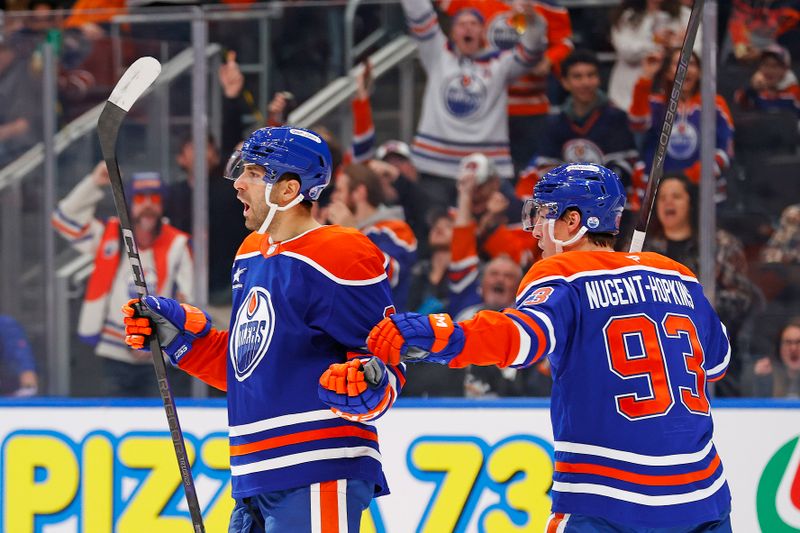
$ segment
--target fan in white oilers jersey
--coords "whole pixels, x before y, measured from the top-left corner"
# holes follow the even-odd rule
[[[232,265],[233,310],[228,331],[212,328],[207,314],[169,299],[149,296],[125,306],[127,342],[141,347],[154,326],[161,346],[175,366],[227,393],[229,421],[232,496],[237,500],[229,526],[229,533],[312,531],[312,524],[337,523],[336,531],[359,532],[361,513],[375,497],[389,492],[382,470],[377,431],[371,423],[392,405],[404,382],[402,365],[388,366],[364,352],[363,345],[372,325],[394,310],[382,251],[357,230],[338,226],[321,226],[311,217],[311,206],[331,178],[331,157],[326,143],[313,131],[284,127],[257,129],[231,159],[227,175],[244,207],[245,224],[252,232],[241,245]],[[340,373],[358,374],[360,382],[348,391],[336,388]]]

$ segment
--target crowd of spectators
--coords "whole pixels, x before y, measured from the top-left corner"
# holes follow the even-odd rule
[[[352,140],[344,147],[325,127],[313,127],[332,144],[336,168],[334,180],[314,212],[318,221],[358,228],[384,252],[397,308],[425,313],[444,311],[462,321],[479,310],[511,307],[522,274],[541,254],[533,235],[521,229],[521,206],[541,174],[564,162],[594,162],[614,169],[627,188],[629,199],[617,249],[625,249],[635,214],[640,209],[691,4],[677,0],[623,0],[608,13],[608,41],[617,58],[609,70],[593,51],[577,46],[580,31],[557,1],[511,0],[401,0],[409,33],[418,43],[418,57],[425,76],[420,119],[413,139],[391,139],[373,123],[372,101],[376,96],[367,63],[354,83]],[[774,229],[756,243],[740,241],[735,230],[721,226],[716,234],[715,306],[730,334],[734,350],[728,376],[715,387],[717,396],[798,396],[800,324],[789,316],[800,315],[800,203],[786,197],[783,214],[773,213]],[[715,165],[718,209],[723,212],[756,198],[736,171],[739,114],[800,117],[800,90],[792,63],[800,11],[796,2],[733,1],[721,33],[720,78],[726,75],[725,65],[747,73],[733,93],[717,95]],[[59,203],[52,224],[74,248],[96,257],[77,330],[104,360],[109,395],[153,395],[154,381],[143,360],[121,343],[118,307],[132,295],[126,263],[119,260],[119,239],[116,221],[95,219],[94,206],[103,198],[106,172],[100,163]],[[209,297],[213,314],[227,321],[231,258],[245,233],[234,189],[221,178],[223,161],[250,128],[285,123],[290,108],[311,95],[287,75],[278,75],[269,108],[257,110],[238,59],[249,49],[231,34],[231,40],[216,77],[222,89],[222,137],[208,137],[206,153],[209,176]],[[41,26],[21,25],[0,43],[0,93],[21,102],[0,113],[0,162],[6,163],[32,142],[37,94],[20,94],[18,80],[35,75],[35,47],[21,47],[14,39],[53,35],[43,28],[59,28],[58,41],[72,52],[59,77],[60,97],[73,98],[78,87],[85,97],[109,75],[97,65],[97,43],[108,36],[107,18],[76,13]],[[132,175],[131,207],[148,279],[162,294],[192,300],[191,242],[194,145],[188,136],[178,142],[174,162],[182,175],[164,180],[155,171]],[[646,249],[670,256],[698,272],[697,184],[700,178],[701,62],[698,36],[681,95]],[[522,371],[480,368],[410,370],[405,396],[547,396],[551,387],[547,362]],[[286,40],[276,67],[291,69],[300,59]],[[337,70],[328,52],[306,59]],[[19,390],[30,390],[30,375],[22,373]],[[36,1],[26,7],[47,10],[57,5]],[[727,190],[726,182],[741,180],[746,185]],[[281,29],[287,36],[302,20]],[[324,16],[314,24],[331,25]]]

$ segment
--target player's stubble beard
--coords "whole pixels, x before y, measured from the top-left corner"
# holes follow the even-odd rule
[[[270,209],[264,198],[264,191],[262,188],[255,196],[250,204],[250,211],[249,215],[245,220],[245,225],[248,230],[255,231],[259,229],[267,217]],[[281,225],[281,221],[284,213],[280,211],[277,211],[269,225],[266,229],[266,233],[275,233]],[[273,187],[270,193],[270,203],[277,204],[275,187]]]

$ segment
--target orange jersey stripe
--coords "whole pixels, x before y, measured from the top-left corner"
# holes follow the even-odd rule
[[[69,227],[64,224],[59,220],[57,218],[53,217],[51,221],[52,226],[56,228],[60,232],[72,238],[77,238],[83,236],[86,232],[89,226],[89,225],[84,226],[79,230],[75,230]]]
[[[727,367],[725,371],[721,375],[711,378],[707,378],[707,381],[711,382],[715,382],[720,380],[725,376],[727,372]]]
[[[557,513],[548,521],[546,533],[556,533],[564,518],[564,514],[560,513]]]
[[[237,445],[230,446],[230,456],[239,456],[289,445],[324,439],[350,437],[359,437],[377,442],[377,435],[373,432],[359,428],[350,426],[338,427],[305,431],[266,439],[247,444]]]
[[[475,151],[474,149],[454,149],[444,148],[432,145],[416,139],[413,144],[416,146],[426,150],[447,155],[456,156],[460,157],[469,155]],[[481,150],[482,153],[488,157],[497,156],[507,156],[510,150],[503,148],[499,149],[487,150]]]
[[[337,488],[337,481],[320,482],[320,504],[321,526],[321,533],[339,533],[339,519],[338,515],[339,507],[338,501],[339,495]]]
[[[719,467],[721,462],[717,454],[705,469],[683,474],[663,475],[654,475],[638,474],[611,467],[582,463],[572,463],[556,462],[555,471],[565,473],[590,474],[603,476],[642,485],[657,486],[667,486],[682,485],[704,480],[713,475]]]

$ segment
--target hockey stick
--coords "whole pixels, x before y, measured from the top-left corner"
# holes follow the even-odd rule
[[[701,22],[704,0],[695,0],[692,9],[688,24],[687,30],[681,50],[680,57],[669,98],[665,116],[658,142],[645,195],[639,215],[632,237],[629,251],[633,253],[641,252],[642,250],[654,203],[658,185],[662,177],[666,152],[680,97],[683,83],[685,78],[698,29]]]
[[[113,90],[101,113],[98,123],[98,134],[102,153],[108,169],[115,206],[119,219],[125,248],[134,277],[134,283],[139,296],[146,296],[148,292],[143,269],[134,238],[116,154],[117,139],[121,125],[131,107],[155,80],[162,69],[160,63],[152,57],[143,57],[134,62],[126,71]],[[175,404],[166,373],[166,367],[156,334],[151,336],[150,347],[160,395],[162,399],[186,497],[195,533],[201,533],[205,531],[183,436],[178,418]]]

